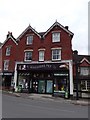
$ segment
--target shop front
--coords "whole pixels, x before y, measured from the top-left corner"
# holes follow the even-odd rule
[[[67,92],[70,93],[70,88],[69,84],[70,86],[69,79],[69,72],[68,65],[65,63],[42,63],[38,64],[17,64],[17,78],[16,87],[19,86],[21,86],[22,90],[22,92],[25,92],[26,91],[30,93],[48,94],[53,94],[53,95],[57,94],[61,95],[65,95],[65,91],[69,91]]]
[[[2,88],[5,89],[9,89],[10,91],[11,87],[13,87],[14,77],[14,73],[12,72],[3,72],[2,77]]]

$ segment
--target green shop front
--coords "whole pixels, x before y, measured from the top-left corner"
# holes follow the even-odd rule
[[[21,86],[22,90],[21,92],[37,93],[42,94],[48,94],[59,95],[63,95],[61,96],[65,95],[65,92],[68,92],[68,96],[70,92],[69,74],[69,68],[67,63],[39,63],[37,64],[17,64],[17,78],[16,87]]]

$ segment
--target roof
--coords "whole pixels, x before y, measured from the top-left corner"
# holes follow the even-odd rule
[[[85,61],[83,60],[88,61],[89,64],[90,62],[90,55],[83,55],[73,54],[73,61],[76,62],[76,61],[79,62],[79,63]]]
[[[51,32],[50,31],[53,27],[57,25],[58,26],[68,33],[73,36],[75,34],[70,31],[65,27],[56,21],[44,34],[43,37],[44,37],[49,33],[47,32]]]
[[[19,36],[17,39],[17,41],[20,40],[21,37],[30,29],[41,38],[40,34],[33,28],[29,25]]]
[[[17,39],[18,42],[22,36],[30,29],[41,38],[41,37],[45,37],[52,28],[53,30],[53,27],[57,25],[61,28],[72,36],[75,34],[73,33],[67,29],[67,28],[63,26],[59,23],[57,21],[45,32],[39,32],[39,33],[33,28],[29,25],[19,36]]]
[[[2,45],[1,41],[0,43],[0,47]]]
[[[11,38],[12,41],[17,45],[19,44],[17,43],[15,38],[13,37],[12,32],[8,32],[6,40],[4,42],[0,47],[1,47]]]
[[[39,32],[39,35],[42,36],[47,32]]]

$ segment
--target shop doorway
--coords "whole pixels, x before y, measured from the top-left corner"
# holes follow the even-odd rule
[[[11,77],[13,76],[5,76],[5,77],[3,85],[5,88],[6,89],[10,89],[11,85]]]
[[[38,80],[33,80],[32,83],[32,92],[34,93],[38,93]]]

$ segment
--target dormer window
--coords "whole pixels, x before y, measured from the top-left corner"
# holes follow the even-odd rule
[[[33,35],[29,35],[28,37],[27,35],[27,45],[29,45],[33,43]]]
[[[53,32],[52,35],[52,42],[60,42],[60,32]]]
[[[6,48],[6,56],[10,56],[11,47],[10,46]]]

